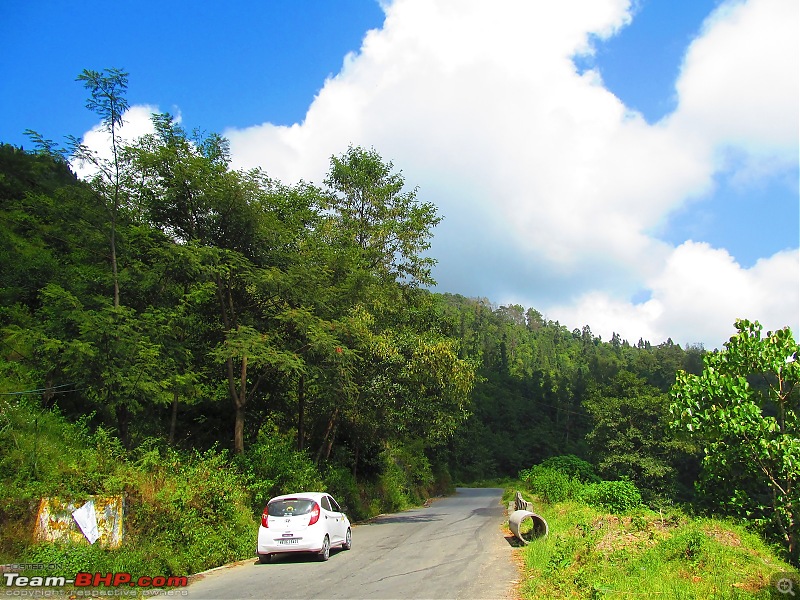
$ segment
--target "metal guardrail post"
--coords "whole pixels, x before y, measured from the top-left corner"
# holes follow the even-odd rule
[[[533,503],[525,501],[522,496],[521,492],[517,491],[515,495],[515,510],[525,510],[531,512],[533,511]]]

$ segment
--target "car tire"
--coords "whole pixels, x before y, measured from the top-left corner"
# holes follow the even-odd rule
[[[330,556],[330,538],[326,535],[324,539],[322,548],[318,554],[318,559],[321,561],[327,561]]]
[[[348,528],[346,534],[345,539],[342,545],[342,549],[345,550],[350,550],[352,547],[352,543],[351,530],[352,529]]]
[[[268,554],[258,554],[258,560],[259,564],[267,564],[271,562],[272,555]]]

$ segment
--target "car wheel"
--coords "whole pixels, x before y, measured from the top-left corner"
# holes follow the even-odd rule
[[[345,540],[342,546],[343,551],[344,550],[350,550],[352,547],[351,531],[348,527],[346,534]]]
[[[258,554],[258,560],[259,564],[267,564],[271,562],[271,555],[269,554]]]
[[[328,561],[330,554],[330,541],[328,536],[326,535],[323,541],[323,545],[318,555],[319,561]]]

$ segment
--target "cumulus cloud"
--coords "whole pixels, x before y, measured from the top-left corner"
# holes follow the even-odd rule
[[[663,271],[653,283],[654,301],[660,304],[661,310],[654,322],[664,332],[673,331],[685,341],[699,341],[715,339],[720,331],[730,331],[735,318],[758,320],[769,330],[789,325],[797,332],[797,319],[800,302],[800,263],[796,250],[780,252],[770,257],[761,259],[750,269],[741,268],[725,249],[715,249],[704,243],[686,242],[673,251]]]
[[[589,291],[573,303],[558,307],[554,310],[569,322],[589,322],[600,331],[616,332],[633,343],[640,338],[647,340],[665,340],[669,337],[683,343],[702,343],[710,349],[720,348],[729,335],[733,334],[733,324],[738,317],[760,321],[767,331],[789,326],[797,333],[797,315],[800,304],[800,263],[797,250],[788,250],[760,260],[751,269],[742,268],[725,249],[716,249],[705,243],[687,241],[674,250],[657,276],[647,283],[652,294],[646,302],[637,303],[621,300],[603,291]]]
[[[386,15],[382,28],[368,32],[359,52],[345,56],[339,73],[325,81],[301,123],[281,127],[270,123],[222,132],[229,138],[235,168],[261,167],[283,182],[322,182],[331,155],[343,153],[349,144],[373,147],[402,170],[409,184],[420,188],[420,199],[436,203],[445,219],[436,231],[431,253],[440,263],[434,272],[440,290],[526,305],[572,328],[587,325],[607,340],[614,331],[633,341],[643,338],[720,346],[732,331],[733,320],[739,316],[798,329],[797,247],[764,258],[748,269],[736,263],[727,250],[692,240],[674,247],[656,234],[676,211],[713,193],[719,175],[745,182],[797,169],[798,93],[797,0],[727,0],[707,20],[699,36],[689,45],[676,87],[677,109],[652,126],[604,87],[601,72],[576,70],[574,56],[593,53],[597,41],[618,34],[634,17],[631,0],[568,0],[552,2],[461,0],[395,0],[381,3]],[[633,302],[645,290],[648,301]]]
[[[349,143],[372,146],[403,169],[408,182],[420,187],[422,197],[436,203],[445,217],[433,243],[439,289],[532,306],[570,326],[588,324],[607,339],[614,330],[628,337],[721,345],[738,316],[797,326],[797,252],[792,250],[764,258],[748,270],[737,264],[726,250],[688,241],[675,249],[653,235],[677,209],[714,191],[714,179],[723,169],[741,178],[764,176],[778,162],[791,167],[797,160],[797,3],[792,0],[757,0],[724,2],[707,20],[699,37],[689,46],[676,88],[678,106],[674,114],[651,126],[604,87],[599,72],[578,73],[572,58],[592,51],[595,40],[617,34],[633,17],[628,0],[573,0],[551,4],[520,1],[450,3],[444,0],[396,0],[385,5],[386,19],[383,28],[369,32],[359,53],[346,56],[340,73],[326,81],[301,123],[286,128],[269,124],[227,132],[238,166],[260,166],[284,181],[321,181],[331,155],[341,153]],[[786,270],[781,294],[765,294],[776,271]],[[649,290],[650,300],[635,305],[629,299],[639,290]]]
[[[800,38],[797,34],[800,5],[792,0],[751,0],[747,2],[728,2],[722,5],[705,21],[703,34],[689,46],[677,85],[679,108],[670,119],[671,125],[684,132],[693,131],[718,145],[731,145],[746,149],[750,153],[796,163],[798,150],[798,56],[800,52]]]
[[[151,114],[160,112],[156,106],[148,105],[136,105],[129,108],[123,116],[123,125],[118,131],[119,137],[126,143],[131,143],[143,136],[155,132],[151,119]],[[110,161],[113,157],[110,135],[100,123],[85,133],[82,139],[82,144],[92,150],[97,158],[104,161]],[[74,161],[72,167],[75,173],[81,178],[90,178],[96,171],[95,166],[88,162]]]

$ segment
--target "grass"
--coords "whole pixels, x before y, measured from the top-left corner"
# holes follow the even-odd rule
[[[550,534],[547,538],[535,540],[517,551],[523,575],[517,594],[521,599],[548,598],[604,598],[735,599],[776,597],[772,581],[783,573],[790,573],[797,582],[797,572],[757,536],[738,525],[721,520],[691,518],[677,511],[666,514],[640,508],[618,516],[605,513],[580,502],[568,501],[549,505],[533,499],[536,512],[548,522]]]
[[[374,481],[358,482],[346,467],[331,468],[322,474],[307,456],[294,450],[294,438],[266,429],[242,456],[234,457],[219,448],[202,451],[179,450],[154,437],[131,449],[125,449],[110,430],[88,428],[88,419],[73,424],[55,410],[44,411],[34,404],[0,398],[0,563],[59,565],[69,576],[79,571],[128,572],[135,576],[145,575],[182,576],[253,556],[261,511],[267,499],[276,494],[304,488],[326,488],[347,504],[351,518],[360,519],[422,503],[427,494],[443,493],[452,485],[445,475],[407,467],[422,454],[412,447],[395,448],[395,455],[382,455],[384,473]],[[122,549],[114,550],[89,545],[81,538],[74,543],[49,542],[33,543],[32,535],[40,498],[55,496],[81,504],[91,495],[125,497],[124,538]],[[424,484],[415,485],[415,478],[424,479]]]

